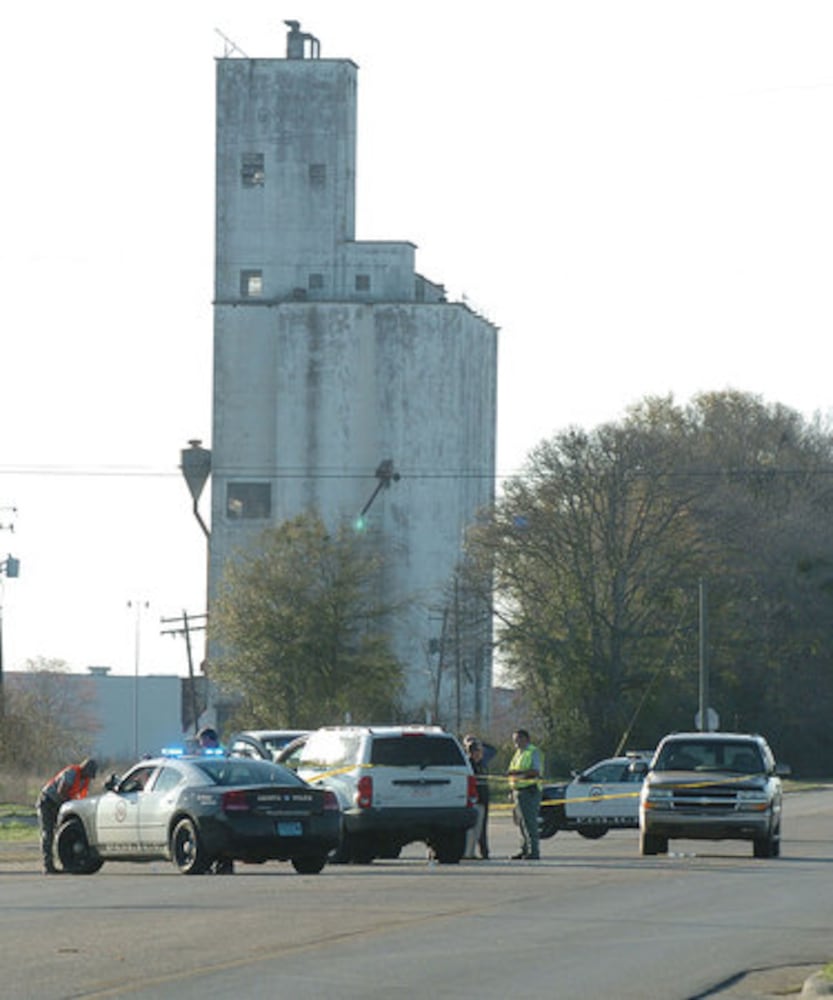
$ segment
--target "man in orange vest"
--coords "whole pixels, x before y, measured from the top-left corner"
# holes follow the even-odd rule
[[[53,849],[54,832],[60,807],[65,801],[87,797],[91,780],[97,773],[97,763],[93,758],[87,758],[80,763],[67,766],[55,775],[41,790],[37,803],[37,810],[41,835],[41,844],[44,874],[53,874],[57,872],[54,862]]]

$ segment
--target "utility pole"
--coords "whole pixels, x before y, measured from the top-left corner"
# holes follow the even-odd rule
[[[191,632],[196,631],[205,631],[207,619],[207,614],[189,616],[187,611],[183,610],[181,618],[162,618],[160,623],[177,626],[162,630],[161,634],[178,635],[185,635],[189,678],[189,701],[195,736],[197,732],[199,716],[191,639]],[[196,625],[192,624],[195,620],[202,623]]]
[[[20,561],[9,554],[6,559],[0,562],[0,721],[5,717],[3,662],[3,624],[4,582],[5,578],[15,578],[19,576]],[[0,530],[7,530],[14,533],[14,519],[7,523],[0,523]],[[16,507],[1,507],[0,511],[9,512],[13,519],[17,512]]]

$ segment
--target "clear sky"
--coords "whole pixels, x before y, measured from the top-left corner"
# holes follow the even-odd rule
[[[348,57],[360,66],[357,238],[416,242],[418,270],[500,326],[498,468],[510,475],[537,442],[574,423],[592,429],[648,394],[673,394],[681,403],[697,392],[734,387],[824,418],[831,414],[831,274],[833,259],[833,3],[796,0],[521,0],[510,5],[482,0],[294,0],[75,0],[16,0],[4,7],[0,86],[5,134],[0,162],[0,280],[3,320],[0,330],[0,509],[0,524],[15,523],[15,531],[0,530],[0,559],[9,551],[21,560],[21,576],[5,583],[3,630],[6,670],[37,656],[65,659],[75,671],[104,664],[121,673],[186,673],[185,642],[161,635],[160,618],[205,611],[205,545],[178,467],[180,450],[193,437],[210,446],[214,141],[214,59],[225,52],[218,29],[249,56],[283,57],[287,18],[319,38],[322,57]]]

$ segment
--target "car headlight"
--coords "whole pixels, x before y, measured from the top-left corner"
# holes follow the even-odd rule
[[[647,809],[657,809],[670,808],[673,796],[673,789],[665,788],[652,788],[647,791],[643,798],[643,806]]]

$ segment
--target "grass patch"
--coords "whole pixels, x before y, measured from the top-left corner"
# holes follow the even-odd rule
[[[37,823],[28,822],[18,819],[0,821],[0,843],[23,843],[36,842],[39,838],[39,831]]]

